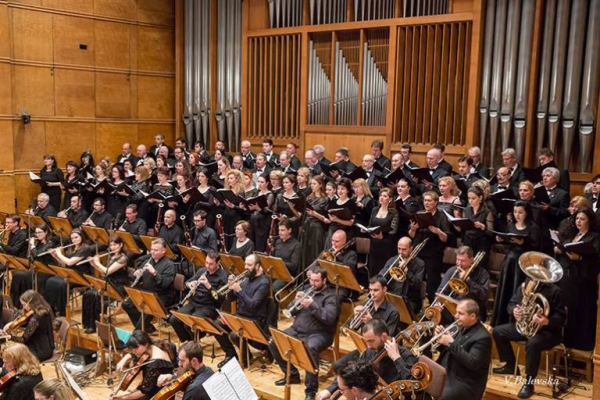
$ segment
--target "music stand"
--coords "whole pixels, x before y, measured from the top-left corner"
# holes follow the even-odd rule
[[[268,275],[272,283],[274,278],[275,279],[283,281],[287,283],[291,282],[294,279],[291,275],[284,262],[281,258],[258,254],[262,268],[266,275]],[[273,298],[273,294],[272,291],[274,286],[270,285],[270,297]]]
[[[122,240],[124,245],[125,251],[138,255],[142,253],[142,250],[141,250],[132,234],[128,232],[116,230],[112,230],[109,232],[113,235],[119,236]]]
[[[367,348],[367,345],[362,335],[359,333],[355,331],[348,329],[347,328],[346,332],[351,338],[355,345],[359,353],[363,353]]]
[[[220,261],[223,267],[225,267],[227,271],[231,274],[238,275],[245,271],[245,262],[243,258],[235,255],[221,253],[220,256]]]
[[[104,307],[104,296],[108,297],[109,299],[113,299],[119,302],[123,302],[124,300],[120,293],[116,289],[115,287],[106,280],[85,274],[84,276],[90,284],[90,286],[97,290],[101,298],[101,319],[105,312]],[[108,362],[109,380],[112,380],[112,357],[110,356],[112,353],[112,340],[109,340],[108,347],[109,356]],[[107,319],[109,332],[112,332],[111,311],[109,303],[108,310],[108,317]]]
[[[206,264],[206,254],[203,250],[178,244],[177,246],[184,258],[188,260],[194,267],[204,267]]]
[[[359,292],[363,291],[362,290],[351,268],[343,264],[319,259],[318,261],[321,266],[327,270],[328,281],[336,286],[336,295],[338,294],[340,286],[349,289]]]
[[[158,239],[158,237],[154,237],[145,235],[141,235],[139,236],[147,250],[150,251],[151,249],[152,241],[156,239]],[[165,248],[165,256],[173,261],[176,257],[169,245],[167,244]]]
[[[454,299],[449,296],[439,293],[435,293],[437,294],[435,295],[453,317],[456,313],[456,309],[458,304],[458,300]]]
[[[85,287],[89,287],[90,283],[86,280],[84,276],[76,270],[68,268],[57,266],[51,265],[50,268],[54,271],[55,275],[62,277],[64,279],[67,286],[67,294],[66,313],[65,317],[70,324],[71,320],[71,302],[69,301],[70,297],[70,288],[72,284],[80,285]]]
[[[21,261],[15,256],[10,255],[6,254],[2,254],[0,259],[7,268],[5,275],[4,273],[5,278],[5,282],[4,282],[6,294],[11,294],[9,293],[10,283],[10,279],[13,275],[9,273],[11,269],[21,271],[29,271],[28,265],[28,261],[24,258],[25,264]]]
[[[399,318],[400,321],[410,326],[414,321],[414,316],[411,308],[407,304],[404,297],[388,292],[386,294],[386,299],[395,307],[398,312]]]
[[[168,317],[167,311],[160,301],[157,294],[155,293],[129,287],[124,287],[125,290],[135,306],[141,314],[141,320],[142,324],[141,329],[145,331],[145,322],[144,318],[146,314],[160,318],[165,319]]]
[[[232,331],[236,332],[239,338],[240,360],[243,356],[241,352],[243,348],[242,344],[244,339],[247,341],[254,341],[268,346],[269,340],[264,332],[259,325],[257,321],[246,318],[221,311],[218,312],[225,320]],[[250,359],[248,347],[247,348],[246,358],[248,367],[250,364]]]
[[[30,263],[27,259],[18,257],[14,257],[25,266],[29,265],[30,267],[28,269],[32,274],[32,286],[35,291],[38,291],[37,274],[40,272],[52,275],[56,275],[56,273],[49,267],[38,260],[34,260]]]
[[[28,230],[30,230],[32,226],[34,227],[41,224],[44,224],[45,222],[41,217],[24,213],[20,213],[19,216],[20,216],[22,221],[28,226]]]
[[[60,238],[69,237],[73,228],[70,222],[67,218],[63,218],[48,216],[48,221],[52,229]]]
[[[280,353],[287,363],[286,372],[286,383],[284,391],[284,400],[290,400],[291,394],[290,376],[292,364],[297,367],[301,368],[314,374],[318,374],[318,365],[313,358],[308,349],[305,342],[289,335],[284,332],[270,326],[269,330],[271,331],[272,337]]]
[[[215,336],[219,336],[227,333],[226,330],[215,321],[209,318],[201,316],[195,316],[190,314],[182,313],[177,311],[171,310],[171,314],[173,314],[176,318],[180,319],[183,323],[187,325],[194,331],[195,341],[198,341],[197,335],[198,331],[202,331],[206,333],[209,333]]]
[[[98,249],[100,245],[104,245],[108,246],[110,238],[107,231],[103,228],[89,226],[85,225],[81,225],[82,228],[86,235],[92,242],[96,244],[96,254],[98,254]]]

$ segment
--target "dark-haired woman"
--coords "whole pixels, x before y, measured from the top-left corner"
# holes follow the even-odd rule
[[[43,156],[44,166],[40,171],[40,178],[47,184],[42,187],[41,193],[47,193],[50,198],[49,204],[56,210],[60,210],[61,200],[61,185],[64,180],[64,176],[62,170],[58,168],[55,156],[51,154],[46,154]]]
[[[289,199],[294,199],[299,197],[295,190],[296,179],[294,175],[288,174],[282,178],[282,185],[283,189],[276,197],[273,207],[274,214],[278,216],[280,221],[283,219],[287,219],[292,223],[294,236],[298,237],[298,233],[300,218],[300,213],[294,208],[292,203],[289,202]]]
[[[510,246],[509,250],[503,262],[495,298],[491,322],[494,327],[503,324],[508,323],[512,317],[508,313],[507,308],[510,301],[519,286],[525,281],[526,277],[519,267],[518,262],[520,256],[527,251],[538,251],[541,245],[541,231],[537,224],[533,222],[531,209],[528,203],[523,201],[517,201],[513,207],[512,221],[508,223],[507,233],[521,236],[523,237],[513,237],[507,241],[498,236],[496,240],[501,243],[505,243]]]
[[[174,357],[172,346],[168,342],[164,341],[157,345],[154,344],[148,333],[140,330],[135,330],[126,345],[132,352],[126,355],[117,365],[115,369],[119,372],[140,362],[140,359],[147,358],[146,362],[147,364],[141,367],[142,381],[137,387],[135,391],[122,395],[112,397],[113,400],[151,399],[161,389],[157,384],[158,379],[161,374],[165,374],[172,373],[174,367],[172,361]]]
[[[65,193],[63,197],[62,205],[61,209],[63,210],[70,207],[70,201],[72,197],[78,194],[81,188],[79,184],[80,180],[77,167],[74,161],[68,161],[66,164],[66,175],[64,181],[61,186],[62,189]]]
[[[302,266],[308,266],[319,256],[324,247],[325,239],[325,227],[323,222],[326,218],[325,216],[329,200],[324,191],[325,184],[323,179],[319,174],[311,178],[310,183],[311,192],[307,198],[307,204],[311,207],[306,209],[305,217],[300,230],[300,240],[302,247]]]
[[[258,195],[262,195],[266,196],[267,206],[261,209],[258,205],[250,206],[251,215],[250,220],[251,229],[250,230],[250,238],[255,246],[255,250],[261,252],[265,251],[269,233],[269,229],[271,222],[272,209],[275,199],[274,194],[270,191],[268,185],[269,183],[268,174],[261,174],[257,179],[257,183]]]
[[[379,205],[373,209],[368,224],[369,227],[379,227],[378,231],[370,234],[371,240],[368,262],[370,276],[376,276],[390,258],[397,254],[395,243],[395,237],[397,230],[399,218],[398,211],[394,208],[392,190],[388,188],[382,188],[379,194]]]
[[[124,288],[128,283],[128,276],[127,271],[128,259],[124,251],[124,245],[120,236],[111,236],[109,246],[110,255],[109,255],[105,266],[97,255],[89,258],[91,266],[100,272],[101,277],[114,287],[123,297],[127,296]],[[100,320],[100,316],[102,308],[101,301],[101,297],[97,291],[93,289],[89,289],[83,294],[82,311],[82,320],[86,333],[93,333],[95,330],[95,322]],[[109,305],[108,299],[105,299],[105,306]]]
[[[22,313],[17,313],[13,322],[9,322],[2,330],[3,335],[14,322],[19,317],[33,311],[32,316],[28,318],[24,325],[24,332],[22,336],[17,336],[11,334],[12,341],[25,344],[34,355],[42,362],[49,359],[53,356],[55,347],[53,328],[53,314],[50,306],[39,293],[32,290],[28,290],[20,296],[20,302],[22,306]]]
[[[206,223],[210,228],[214,227],[215,215],[215,207],[214,198],[211,192],[216,189],[208,184],[210,177],[207,168],[199,167],[196,173],[197,188],[204,198],[194,205],[193,212],[200,210],[202,210],[207,214]]]
[[[493,235],[490,231],[494,229],[494,218],[492,212],[488,209],[484,199],[484,194],[483,190],[477,187],[470,187],[467,193],[468,205],[463,211],[462,216],[474,222],[474,229],[466,230],[462,231],[457,225],[455,229],[462,234],[462,244],[471,247],[475,255],[482,250],[485,255],[478,267],[487,268],[488,255],[492,244]]]
[[[118,191],[114,190],[110,193],[105,193],[107,201],[106,209],[115,218],[119,215],[124,216],[126,206],[128,202],[127,197],[127,193],[123,190]],[[125,182],[125,170],[121,164],[114,164],[111,169],[111,184],[116,187],[117,187]],[[116,223],[120,223],[122,221],[115,221]]]
[[[336,231],[342,229],[346,234],[347,242],[354,238],[354,230],[353,232],[354,219],[357,209],[356,203],[350,198],[352,192],[351,181],[347,178],[341,178],[337,186],[337,199],[333,200],[328,203],[328,217],[324,221],[324,223],[328,224],[328,229],[325,246],[327,249],[331,248],[331,238]],[[342,219],[337,216],[330,213],[330,211],[336,209],[347,209],[346,213],[350,215],[352,219]]]

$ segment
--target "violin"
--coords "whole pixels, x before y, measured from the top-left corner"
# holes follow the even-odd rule
[[[127,390],[133,381],[141,371],[141,367],[146,364],[150,357],[150,354],[143,354],[137,361],[135,365],[127,371],[127,372],[113,391],[111,398],[115,396],[115,394],[121,390]]]
[[[13,320],[9,326],[4,332],[7,335],[11,334],[12,331],[27,323],[29,320],[34,314],[34,310],[31,309],[26,312],[20,316]]]
[[[178,377],[172,380],[168,385],[161,389],[158,393],[154,395],[151,400],[166,400],[170,399],[178,392],[184,390],[187,386],[192,380],[195,374],[195,372],[191,370],[184,373]]]
[[[17,376],[17,370],[13,370],[0,377],[0,392],[2,392],[6,390],[8,386],[12,383]]]

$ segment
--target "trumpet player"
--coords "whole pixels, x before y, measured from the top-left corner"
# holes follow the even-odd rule
[[[518,394],[518,398],[530,398],[534,392],[534,382],[539,368],[542,351],[551,349],[562,342],[562,330],[566,320],[566,310],[561,289],[557,285],[550,283],[539,282],[536,291],[547,299],[550,310],[549,316],[539,315],[533,315],[532,322],[541,326],[536,334],[530,338],[525,337],[518,331],[514,322],[497,326],[493,330],[493,334],[500,360],[505,363],[502,367],[494,368],[493,372],[497,374],[514,374],[516,365],[516,359],[511,345],[511,341],[526,341],[525,350],[525,368],[526,380]],[[516,322],[520,322],[524,317],[523,308],[523,286],[519,286],[508,306],[508,311],[514,318]],[[517,366],[516,375],[521,374]],[[528,279],[524,285],[531,281]]]
[[[490,334],[479,320],[479,307],[476,301],[469,299],[463,299],[458,303],[455,316],[455,321],[458,328],[456,335],[445,333],[438,338],[437,344],[441,346],[441,354],[439,363],[446,368],[447,374],[443,394],[443,400],[462,400],[466,399],[477,400],[482,398],[486,387],[488,375],[488,367],[491,360],[492,343]],[[436,329],[438,334],[444,330],[440,325]]]
[[[41,193],[37,195],[36,204],[36,209],[29,209],[24,213],[34,216],[38,216],[42,218],[48,224],[47,216],[56,216],[57,212],[55,208],[50,204],[50,196],[45,193]]]
[[[204,268],[199,268],[195,274],[186,282],[186,287],[191,291],[190,295],[190,301],[186,304],[181,306],[178,311],[182,313],[215,319],[219,316],[217,310],[221,305],[223,298],[215,299],[211,292],[218,290],[224,286],[228,280],[226,271],[219,264],[219,254],[215,251],[210,250],[207,254]],[[191,329],[179,319],[171,314],[168,320],[182,343],[189,340],[193,340],[193,335]]]
[[[311,268],[310,280],[310,289],[313,294],[309,296],[301,291],[297,293],[291,312],[295,319],[291,327],[285,330],[284,332],[305,342],[313,358],[318,365],[320,352],[332,345],[336,326],[340,310],[334,291],[328,287],[327,271],[320,266],[315,266]],[[305,382],[305,393],[307,399],[312,400],[318,391],[318,375],[307,372]],[[283,372],[285,373],[287,364],[273,342],[268,346],[271,353]],[[292,365],[291,370],[290,382],[296,384],[300,382],[299,370]],[[285,377],[275,382],[276,386],[284,386],[286,382]]]
[[[73,195],[70,200],[68,209],[61,211],[57,214],[57,217],[62,218],[68,219],[71,224],[72,228],[79,228],[89,216],[86,210],[83,209],[81,205],[81,200],[79,195]]]
[[[406,236],[399,239],[397,246],[398,255],[400,259],[396,256],[389,259],[383,268],[379,271],[379,275],[387,278],[387,291],[406,298],[415,316],[420,312],[422,307],[421,290],[421,285],[423,281],[425,273],[425,263],[420,258],[415,257],[409,261],[406,267],[406,279],[402,283],[391,278],[388,272],[393,265],[397,266],[409,258],[413,250],[412,238]]]
[[[264,332],[268,332],[267,325],[267,319],[269,307],[269,292],[270,280],[263,272],[258,256],[254,254],[250,254],[245,259],[245,270],[247,274],[247,279],[241,281],[233,275],[229,275],[228,282],[230,291],[227,296],[228,300],[233,301],[237,300],[236,315],[249,319],[254,320],[258,323]],[[237,356],[233,345],[239,345],[239,337],[235,332],[231,332],[227,335],[216,336],[216,339],[225,353],[226,357],[218,366],[220,368],[232,358]],[[242,348],[239,349],[239,360],[242,365],[247,363],[245,356],[246,353],[245,344],[242,344]],[[251,341],[248,343],[259,350],[265,350],[268,348],[263,344]]]

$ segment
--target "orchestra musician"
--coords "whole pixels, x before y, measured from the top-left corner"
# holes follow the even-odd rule
[[[89,216],[88,212],[84,208],[83,210],[81,199],[79,195],[73,195],[70,199],[69,207],[67,211],[63,210],[58,213],[56,217],[63,218],[67,218],[73,228],[79,228],[85,221]]]
[[[216,251],[210,250],[207,254],[205,260],[205,267],[199,268],[196,272],[186,283],[186,287],[194,293],[189,302],[178,309],[179,312],[196,316],[200,316],[212,319],[216,319],[218,315],[217,309],[221,306],[223,300],[223,296],[219,296],[216,300],[213,296],[213,290],[219,291],[227,282],[227,273],[219,264],[219,255]],[[172,315],[168,319],[168,323],[171,324],[181,343],[194,339],[191,329],[178,318]]]
[[[5,232],[8,231],[8,242],[4,244],[4,241],[0,240],[0,249],[7,254],[19,257],[27,257],[27,231],[20,228],[21,217],[17,214],[8,214],[5,220]],[[1,269],[4,270],[5,266]]]
[[[399,282],[391,278],[388,274],[390,268],[399,257],[395,256],[390,258],[378,273],[385,278],[387,283],[387,291],[405,298],[410,306],[415,316],[420,312],[422,307],[421,288],[425,273],[425,263],[418,257],[413,258],[408,264],[406,278],[405,282]],[[408,237],[402,237],[397,244],[398,255],[401,256],[400,263],[404,262],[409,257],[413,250],[412,240]]]
[[[122,400],[151,399],[160,389],[158,382],[160,375],[170,373],[174,368],[172,361],[174,357],[171,355],[173,351],[172,345],[165,340],[155,345],[147,332],[135,329],[127,343],[127,347],[131,352],[123,357],[116,367],[116,371],[120,373],[132,362],[138,365],[140,360],[147,360],[142,363],[149,363],[140,367],[143,378],[141,382],[134,391],[124,395],[112,396],[110,400]]]
[[[197,248],[205,252],[213,251],[218,252],[218,248],[217,235],[214,229],[208,226],[207,225],[207,213],[203,210],[199,209],[193,213],[193,218],[194,228],[191,232],[191,240],[192,246]]]
[[[24,344],[15,344],[3,350],[2,353],[3,367],[0,376],[0,380],[9,379],[3,386],[2,394],[0,396],[0,400],[35,400],[33,388],[39,383],[43,381],[41,370],[40,362],[30,351]],[[14,375],[11,379],[7,374]]]
[[[373,365],[367,362],[361,360],[359,361],[352,361],[339,370],[335,381],[339,390],[347,400],[363,400],[372,398],[377,392],[378,383],[379,377]]]
[[[15,315],[15,319],[4,326],[0,334],[5,335],[7,331],[11,331],[10,335],[12,341],[26,345],[34,356],[42,362],[49,359],[53,356],[55,348],[53,326],[53,314],[50,306],[39,293],[32,290],[28,290],[20,296],[20,302],[22,308],[21,312]],[[10,328],[22,315],[23,319],[19,320],[24,328],[23,336],[18,336],[11,332],[15,327]],[[29,317],[26,316],[31,313]]]
[[[124,254],[124,245],[121,237],[114,235],[110,237],[109,246],[110,253],[107,260],[106,265],[102,264],[98,255],[88,258],[91,266],[100,272],[102,278],[112,285],[123,297],[127,296],[124,288],[128,283],[127,267],[129,260],[126,254]],[[99,293],[93,289],[89,289],[83,294],[82,307],[82,321],[86,333],[93,333],[96,329],[95,323],[100,320],[100,315],[102,308],[100,303],[101,297]],[[108,305],[110,299],[105,299],[105,304]]]
[[[176,294],[173,285],[175,274],[175,267],[172,261],[165,256],[166,248],[167,245],[164,239],[158,238],[152,241],[149,259],[144,258],[142,266],[137,269],[134,273],[135,279],[140,279],[144,290],[156,293],[163,306],[167,307],[174,303],[176,298]],[[136,329],[141,329],[142,325],[141,314],[131,299],[128,299],[121,305],[128,315],[132,323]],[[144,326],[145,331],[149,333],[155,333],[156,329],[151,323],[152,315],[145,315]]]
[[[139,245],[142,244],[139,235],[146,235],[148,231],[147,225],[145,220],[138,217],[138,206],[135,204],[128,204],[125,209],[125,220],[119,228],[118,226],[118,230],[130,233],[134,238]]]
[[[494,368],[493,372],[497,374],[514,374],[517,361],[511,345],[512,341],[526,341],[525,368],[526,380],[518,394],[518,398],[530,398],[534,392],[534,382],[539,368],[542,351],[551,349],[562,341],[562,330],[566,320],[566,310],[561,289],[557,285],[550,283],[539,282],[536,291],[547,299],[550,307],[550,312],[548,316],[534,314],[530,320],[541,327],[534,336],[530,338],[524,336],[517,330],[515,322],[497,326],[493,330],[494,341],[498,350],[500,361],[505,363],[503,367]],[[519,286],[508,306],[508,311],[518,323],[523,317],[523,286]],[[517,366],[516,375],[521,374]],[[527,285],[528,279],[523,285]]]
[[[202,384],[213,375],[214,371],[208,366],[203,363],[203,347],[198,343],[187,341],[179,347],[178,358],[179,373],[182,374],[189,371],[194,373],[193,380],[186,385],[182,400],[211,400]],[[159,387],[164,387],[171,381],[178,377],[174,374],[161,374],[158,379],[157,383]]]
[[[361,305],[354,307],[354,318],[359,318],[361,325],[365,324],[373,319],[377,319],[382,321],[387,325],[390,335],[397,335],[399,328],[399,316],[395,307],[387,301],[386,297],[387,289],[387,279],[379,274],[370,278],[369,283],[369,291],[370,297],[366,304]]]
[[[314,265],[311,269],[310,282],[310,291],[305,292],[299,291],[296,296],[294,303],[300,304],[291,311],[295,318],[291,327],[285,330],[284,332],[305,342],[314,360],[318,364],[321,352],[332,345],[337,321],[339,314],[339,305],[334,292],[328,285],[326,269]],[[307,400],[313,400],[318,388],[318,375],[307,371],[305,382],[305,392]],[[284,374],[286,370],[286,363],[273,341],[268,348]],[[291,371],[290,382],[297,385],[300,381],[299,370],[293,365]],[[278,387],[286,384],[286,377],[275,382]]]
[[[50,196],[45,193],[40,193],[37,197],[36,203],[37,205],[35,209],[29,209],[24,213],[37,216],[43,219],[48,224],[47,216],[57,216],[57,209],[53,207],[50,203]]]
[[[74,246],[69,248],[67,252],[63,254],[63,249],[59,247],[51,250],[51,254],[59,263],[67,268],[72,268],[83,274],[91,274],[89,263],[76,265],[91,255],[90,247],[86,244],[82,231],[79,229],[73,229],[70,236],[71,242]],[[62,316],[66,316],[67,295],[67,285],[64,278],[59,276],[52,276],[46,282],[44,294],[49,303],[53,306],[57,315]]]
[[[177,213],[173,210],[165,210],[163,218],[163,223],[160,228],[158,234],[159,237],[165,240],[166,243],[171,249],[174,253],[179,254],[179,249],[177,245],[185,243],[185,239],[183,230],[180,226],[176,224],[177,218]]]
[[[36,400],[43,400],[47,399],[52,400],[74,400],[74,397],[71,391],[64,382],[56,378],[52,378],[50,379],[46,379],[36,385],[33,390],[34,395]]]
[[[235,241],[229,249],[228,254],[238,256],[244,258],[249,255],[253,253],[255,249],[254,244],[252,240],[248,238],[250,231],[250,222],[243,220],[237,222],[234,230],[235,234]]]
[[[455,320],[458,330],[455,337],[449,333],[441,335],[436,343],[442,346],[439,363],[446,368],[447,374],[443,394],[443,400],[478,400],[482,398],[486,387],[488,376],[488,369],[491,359],[492,342],[491,337],[485,327],[479,320],[480,311],[476,302],[471,299],[463,299],[458,303],[455,316]],[[444,329],[439,326],[435,328],[438,335]]]
[[[236,280],[234,275],[230,275],[228,279],[228,283],[230,291],[227,296],[228,300],[233,301],[237,300],[236,315],[256,321],[260,326],[264,332],[268,332],[267,325],[267,320],[270,302],[269,296],[270,280],[263,272],[258,256],[254,254],[250,254],[245,259],[245,272],[248,278],[242,281]],[[223,361],[219,363],[219,368],[226,364],[230,359],[237,356],[233,345],[238,346],[240,339],[236,332],[231,332],[227,335],[216,336],[216,339],[225,353],[226,357]],[[239,358],[241,366],[247,364],[246,355],[246,344],[244,343],[239,351]],[[267,350],[266,345],[256,342],[250,341],[250,345],[260,350]]]
[[[111,214],[106,211],[106,202],[104,198],[100,197],[93,200],[93,212],[90,216],[82,225],[88,225],[94,227],[98,227],[106,229],[106,230],[111,229],[113,222],[113,218]]]
[[[278,230],[279,236],[274,241],[271,253],[271,256],[281,258],[290,274],[293,277],[299,273],[301,258],[301,245],[299,241],[292,236],[293,224],[288,218],[281,220],[278,224]],[[273,290],[277,291],[285,286],[285,282],[277,280],[275,281]]]

